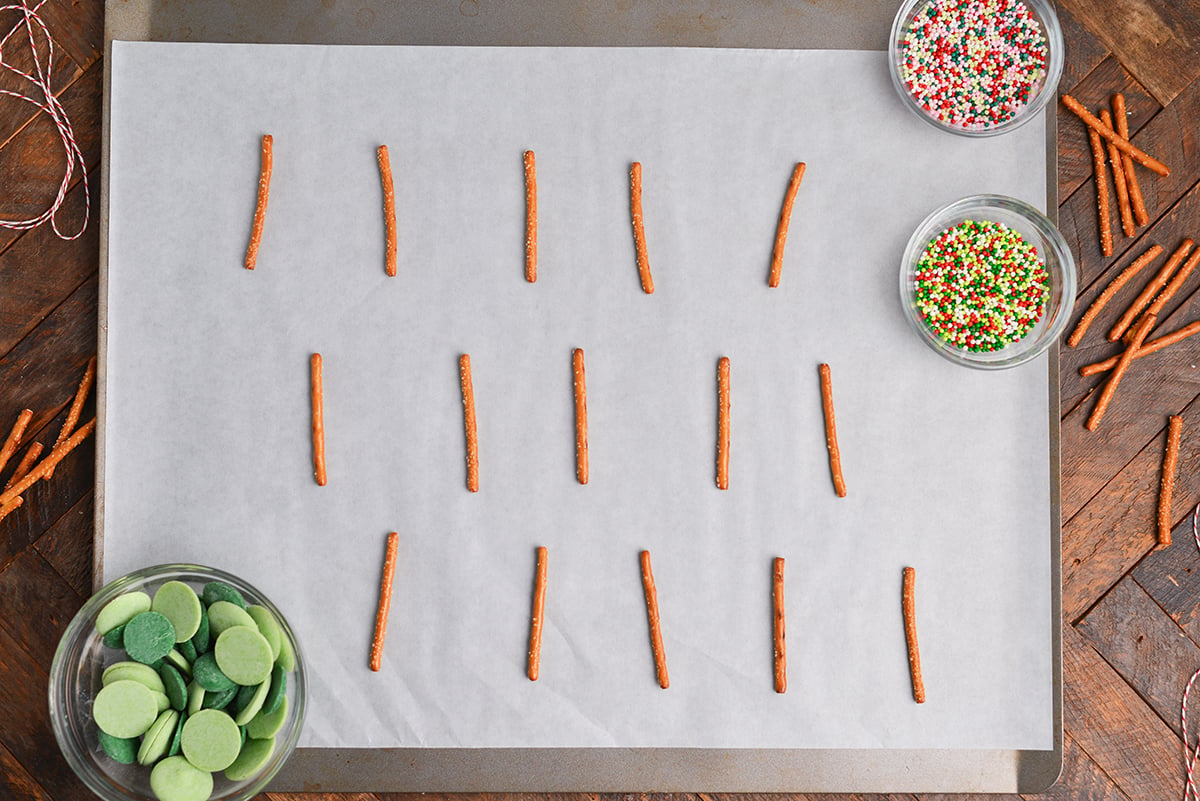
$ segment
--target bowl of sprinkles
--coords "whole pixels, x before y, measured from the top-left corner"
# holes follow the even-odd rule
[[[1063,68],[1064,56],[1063,36],[1055,12],[1047,0],[906,0],[895,17],[889,43],[890,71],[897,90],[908,108],[935,127],[966,136],[990,136],[1017,128],[1037,114],[1053,95]]]
[[[1015,366],[1038,356],[1060,337],[1068,321],[1076,291],[1076,269],[1069,247],[1053,223],[1034,207],[1013,198],[996,195],[977,195],[957,201],[932,212],[916,229],[905,250],[900,276],[901,294],[908,319],[923,340],[939,354],[959,364],[984,369],[1001,369]]]

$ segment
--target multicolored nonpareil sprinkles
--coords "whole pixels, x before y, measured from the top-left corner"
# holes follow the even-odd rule
[[[1049,294],[1049,276],[1035,247],[1024,240],[1020,234],[1002,223],[967,220],[940,233],[927,246],[918,262],[914,277],[914,299],[922,318],[934,334],[955,347],[974,352],[998,351],[1026,336],[1044,314]]]
[[[937,121],[968,130],[988,129],[1008,122],[1026,106],[1046,78],[1048,62],[1048,45],[1038,20],[1022,0],[932,0],[915,15],[905,31],[901,47],[900,78],[915,102]]]

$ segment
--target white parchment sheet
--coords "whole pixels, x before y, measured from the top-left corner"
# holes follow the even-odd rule
[[[1052,747],[1051,602],[1047,359],[1004,372],[975,372],[943,361],[906,328],[898,296],[899,257],[912,229],[934,207],[972,193],[1000,192],[1044,207],[1044,121],[994,139],[968,140],[938,132],[903,111],[879,52],[254,46],[116,42],[113,46],[104,545],[106,579],[154,562],[193,561],[232,570],[265,591],[290,617],[312,672],[305,746],[1044,748]],[[400,532],[399,562],[382,673],[367,670],[386,533]],[[901,569],[916,567],[918,624],[928,703],[912,703],[900,609]],[[478,407],[481,491],[466,491],[458,356],[471,354]],[[772,557],[786,557],[788,692],[773,692],[770,589]],[[671,688],[656,686],[638,563],[641,548],[653,553]],[[524,677],[536,546],[549,547],[549,582],[540,680]],[[714,486],[717,360],[732,359],[732,453],[729,491]],[[591,482],[575,482],[571,353],[586,349]],[[323,353],[329,486],[312,479],[308,361]],[[818,391],[818,363],[830,363],[848,498],[833,495]],[[537,151],[540,261],[536,285],[524,281],[523,150]],[[257,271],[243,269],[265,132],[274,135],[274,174]],[[399,277],[385,277],[382,200],[375,147],[390,148],[399,223]],[[645,223],[656,293],[640,291],[631,232],[628,169],[643,162]],[[792,167],[809,165],[795,205],[780,288],[766,287],[777,219]]]

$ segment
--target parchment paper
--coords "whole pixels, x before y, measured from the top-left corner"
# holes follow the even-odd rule
[[[905,112],[889,84],[884,53],[837,51],[308,47],[113,43],[104,547],[106,579],[158,561],[196,561],[234,571],[262,589],[289,615],[311,671],[311,702],[302,746],[1052,748],[1051,611],[1046,357],[1005,372],[976,372],[944,362],[907,329],[898,298],[899,255],[916,224],[936,206],[978,191],[1008,194],[1045,207],[1043,120],[1001,137],[970,141],[936,131]],[[366,667],[386,532],[400,531],[400,556],[382,673]],[[901,568],[917,567],[917,611],[928,704],[912,703],[900,610]],[[770,575],[772,557],[787,557],[788,693],[772,691]],[[672,687],[656,686],[638,566],[639,549],[652,552]],[[457,357],[471,354],[479,420],[481,490],[467,492]],[[540,680],[524,677],[536,545],[549,546],[549,584]],[[324,354],[329,486],[312,481],[308,358]],[[722,354],[732,358],[731,488],[715,488],[716,364]],[[591,482],[575,482],[571,348],[586,349]],[[276,164],[257,271],[243,270],[264,133],[274,134]],[[628,167],[644,163],[646,229],[656,293],[640,291],[629,220]],[[384,276],[382,200],[374,148],[390,147],[399,216],[399,277]],[[523,280],[523,150],[538,154],[539,281]],[[830,363],[848,498],[833,495],[817,381],[817,363]],[[792,166],[809,164],[794,210],[781,287],[766,285],[776,223]]]

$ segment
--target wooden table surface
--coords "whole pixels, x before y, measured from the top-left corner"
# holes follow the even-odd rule
[[[1191,513],[1200,497],[1200,336],[1134,363],[1098,431],[1084,429],[1097,379],[1081,379],[1077,368],[1117,351],[1101,334],[1140,288],[1141,279],[1122,290],[1079,348],[1062,350],[1063,662],[1065,757],[1062,778],[1044,797],[1060,799],[1180,798],[1185,780],[1179,706],[1185,683],[1200,664],[1200,553],[1192,536]],[[1060,88],[1093,109],[1102,107],[1114,91],[1125,92],[1134,142],[1171,166],[1167,179],[1139,170],[1151,223],[1125,238],[1114,217],[1114,254],[1100,254],[1090,152],[1083,126],[1059,107],[1059,223],[1079,262],[1081,309],[1137,254],[1156,243],[1172,251],[1184,237],[1200,235],[1200,0],[1060,0],[1058,4],[1067,44],[1067,62]],[[89,170],[93,222],[81,238],[63,242],[46,226],[26,232],[0,231],[0,437],[25,407],[35,412],[25,440],[53,444],[82,371],[97,347],[98,229],[95,219],[99,180],[103,31],[103,0],[50,0],[41,10],[56,43],[53,85],[72,122]],[[52,653],[66,624],[91,591],[95,452],[90,440],[64,461],[50,482],[40,482],[26,494],[26,503],[0,523],[0,798],[69,801],[91,797],[62,759],[48,723],[45,690]],[[52,124],[27,104],[0,97],[0,219],[34,217],[53,198],[63,171],[61,147]],[[1156,503],[1167,419],[1173,413],[1184,417],[1171,548],[1154,551]],[[1159,317],[1166,332],[1200,318],[1200,292],[1194,278]],[[87,204],[77,171],[59,219],[62,231],[77,229]],[[267,798],[389,800],[393,795],[365,793],[347,796],[265,794]],[[4,50],[4,61],[21,65],[25,37],[19,34]],[[0,11],[0,24],[6,32],[16,15]],[[14,87],[8,74],[0,76],[0,89]]]

